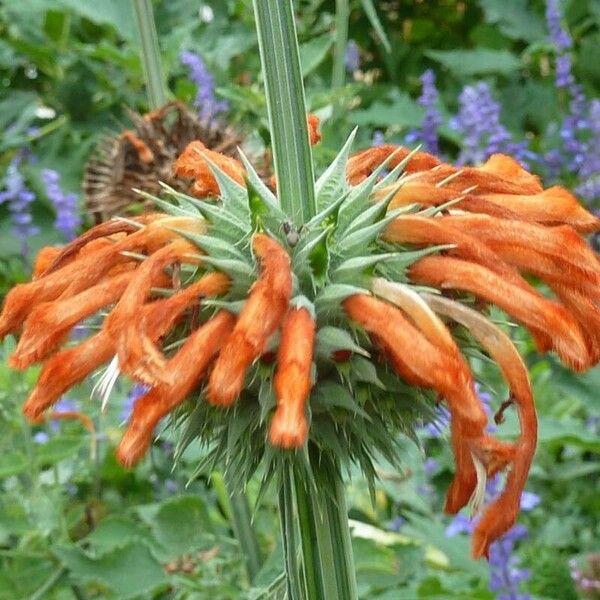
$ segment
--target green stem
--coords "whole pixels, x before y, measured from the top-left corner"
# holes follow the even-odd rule
[[[298,559],[298,544],[296,532],[296,514],[294,502],[294,480],[291,466],[286,466],[283,472],[281,486],[279,494],[279,508],[286,575],[287,579],[287,600],[302,600],[314,597],[302,594],[301,575],[301,568]]]
[[[355,575],[344,488],[339,467],[334,459],[321,456],[317,479],[320,483],[314,488],[309,488],[303,471],[295,471],[296,508],[298,517],[304,577],[306,600],[356,600],[358,596]]]
[[[292,0],[253,0],[260,54],[263,72],[278,194],[281,206],[296,226],[307,221],[316,214],[313,165],[308,135],[305,100]]]
[[[239,543],[245,557],[247,571],[250,582],[253,582],[261,567],[262,560],[258,543],[252,524],[252,518],[249,503],[246,495],[243,490],[239,490],[239,484],[237,485],[232,482],[225,476],[225,484],[231,508],[231,521],[235,536]]]
[[[346,71],[345,60],[345,54],[348,41],[348,24],[350,12],[349,0],[336,0],[335,37],[334,54],[332,80],[332,87],[335,89],[342,87],[345,82]]]
[[[160,51],[153,13],[151,0],[134,0],[135,14],[141,49],[141,55],[150,109],[158,108],[166,103],[167,91],[162,66]]]

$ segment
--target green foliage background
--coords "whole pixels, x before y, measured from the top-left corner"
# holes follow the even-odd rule
[[[277,597],[265,591],[281,570],[275,495],[268,495],[255,513],[255,525],[266,563],[251,587],[228,517],[230,509],[219,474],[210,479],[191,477],[201,452],[191,446],[174,472],[170,472],[177,430],[166,429],[145,462],[133,472],[125,472],[114,461],[113,450],[121,431],[120,414],[127,388],[118,389],[105,416],[85,384],[70,395],[97,424],[97,453],[92,458],[90,435],[77,423],[26,425],[19,408],[36,377],[35,368],[21,375],[10,371],[4,361],[13,342],[8,339],[0,351],[0,579],[0,599],[31,598],[244,598]],[[299,32],[309,108],[323,118],[323,142],[314,149],[318,166],[331,159],[352,127],[359,124],[359,146],[367,145],[376,129],[397,141],[422,118],[419,75],[430,66],[436,71],[443,113],[454,115],[462,86],[482,78],[491,84],[503,106],[503,121],[518,139],[530,137],[534,149],[552,147],[549,125],[560,120],[567,100],[554,89],[553,50],[547,39],[543,2],[523,0],[352,1],[349,36],[361,46],[361,71],[347,76],[344,86],[332,89],[335,1],[304,0],[297,2]],[[127,122],[123,107],[146,110],[132,8],[126,0],[25,0],[0,4],[0,173],[17,150],[26,145],[37,159],[27,167],[27,182],[38,194],[33,213],[43,231],[31,241],[33,249],[62,240],[52,226],[54,216],[38,177],[45,166],[60,171],[65,189],[79,192],[84,163],[103,132],[120,130]],[[566,561],[600,549],[600,441],[598,435],[600,374],[597,369],[580,378],[564,370],[553,358],[536,358],[524,336],[519,344],[530,363],[540,417],[540,444],[528,489],[542,496],[541,505],[519,519],[529,527],[530,539],[518,547],[523,563],[533,571],[527,588],[534,599],[577,598]],[[432,438],[422,431],[422,446],[440,463],[431,480],[425,477],[422,453],[407,439],[405,469],[401,474],[382,463],[381,482],[374,507],[358,472],[349,486],[359,584],[362,598],[489,598],[487,565],[470,560],[467,537],[446,538],[441,506],[453,467],[446,438]],[[200,1],[160,0],[154,5],[165,70],[173,96],[191,103],[196,89],[177,59],[182,48],[199,52],[215,75],[220,95],[231,102],[227,120],[252,136],[256,143],[269,143],[250,1],[215,0],[201,4],[212,8],[212,21],[203,21]],[[566,1],[566,17],[575,42],[574,69],[589,98],[600,95],[600,4],[594,0]],[[26,278],[31,260],[20,256],[18,241],[12,238],[6,206],[0,206],[0,289]],[[475,368],[491,382],[496,405],[503,399],[503,386],[491,366],[475,361]],[[446,124],[442,129],[442,148],[449,155],[457,154],[461,140]],[[407,521],[396,534],[388,527],[400,514]],[[32,436],[46,430],[51,440],[38,445]],[[501,430],[509,436],[517,427],[510,418]],[[52,109],[52,118],[42,118],[41,106]],[[253,503],[259,490],[250,486],[249,495]]]

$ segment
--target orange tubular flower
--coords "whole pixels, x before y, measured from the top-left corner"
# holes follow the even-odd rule
[[[158,422],[197,391],[202,439],[213,448],[227,447],[233,465],[248,474],[258,466],[252,457],[265,455],[265,442],[284,450],[309,449],[302,457],[329,456],[331,464],[352,461],[374,474],[373,455],[393,456],[397,433],[406,427],[405,414],[394,405],[395,375],[404,380],[407,399],[412,385],[433,390],[449,408],[456,473],[446,496],[445,511],[454,513],[469,503],[480,516],[473,538],[473,556],[487,556],[490,544],[513,525],[536,445],[537,424],[533,395],[525,366],[509,337],[484,316],[492,303],[529,329],[539,350],[554,350],[566,364],[579,371],[600,361],[600,262],[579,234],[600,229],[600,221],[588,213],[562,188],[543,189],[538,179],[509,157],[494,155],[482,166],[457,168],[433,156],[387,145],[360,152],[346,160],[347,182],[340,181],[340,166],[347,156],[348,144],[315,185],[321,215],[302,225],[285,215],[252,167],[192,142],[174,165],[178,176],[194,178],[196,195],[220,196],[219,202],[202,203],[173,194],[173,206],[160,202],[173,216],[155,214],[98,225],[61,250],[45,248],[36,261],[34,281],[15,287],[7,296],[0,318],[0,335],[22,332],[10,364],[20,369],[43,359],[40,376],[23,409],[29,419],[38,419],[63,393],[105,363],[111,362],[98,387],[105,402],[108,388],[120,372],[152,387],[136,404],[117,458],[127,466],[135,464],[147,450]],[[510,394],[497,416],[509,405],[516,406],[520,427],[519,438],[509,443],[498,441],[487,432],[487,415],[476,391],[470,365],[446,320],[459,323],[500,367]],[[61,349],[72,326],[100,310],[109,312],[99,332],[80,343]],[[483,507],[486,478],[506,469],[505,488],[489,506]],[[218,187],[212,164],[243,187],[246,176],[254,181],[252,198],[236,185]],[[379,184],[371,174],[388,158],[392,169],[404,160],[406,173],[396,180],[395,171]],[[551,299],[538,291],[523,275],[539,277],[555,295]],[[250,366],[266,352],[277,359],[274,371],[262,360],[245,383]],[[318,119],[307,116],[312,143],[318,141]],[[271,390],[277,403],[265,428],[265,411]],[[331,401],[331,390],[343,386],[346,395]],[[241,395],[238,408],[225,412],[201,404],[230,408]],[[369,335],[355,337],[356,325]],[[307,414],[319,414],[310,426]],[[465,297],[477,310],[460,303]],[[424,291],[422,285],[433,287],[438,293]],[[261,411],[250,403],[261,400]]]
[[[292,280],[289,256],[282,246],[266,235],[256,234],[253,240],[253,249],[261,264],[261,272],[243,307],[233,331],[217,360],[209,379],[207,397],[212,404],[228,407],[237,399],[243,387],[246,371],[250,364],[262,354],[269,337],[277,330],[287,310],[292,288]]]
[[[180,404],[196,386],[216,353],[220,350],[222,342],[231,331],[236,318],[230,313],[222,311],[189,336],[181,348],[168,362],[168,368],[173,376],[173,384],[159,384],[136,401],[128,428],[120,443],[117,454],[120,462],[126,466],[131,466],[139,461],[149,446],[153,430],[158,421]]]
[[[186,148],[173,165],[174,172],[177,176],[194,178],[195,182],[191,191],[196,197],[218,196],[220,190],[217,182],[205,158],[206,157],[240,185],[245,185],[244,179],[245,171],[241,163],[235,159],[208,149],[201,141],[192,141]]]
[[[546,302],[542,303],[537,295],[508,283],[492,271],[475,264],[448,257],[432,256],[421,259],[410,268],[410,277],[414,282],[449,289],[455,289],[470,292],[496,305],[527,327],[547,332],[551,339],[552,347],[570,367],[580,371],[590,367],[590,358],[581,329],[572,314],[559,303]]]
[[[315,321],[306,308],[290,309],[283,323],[281,338],[277,359],[277,367],[273,383],[277,406],[270,425],[269,438],[273,445],[286,449],[300,447],[307,441],[308,425],[305,413],[305,406],[312,386],[311,371],[315,333]]]

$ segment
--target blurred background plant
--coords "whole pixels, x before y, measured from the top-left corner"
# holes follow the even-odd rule
[[[303,0],[298,3],[298,26],[309,109],[321,117],[323,140],[315,149],[317,166],[332,158],[352,127],[359,124],[359,145],[387,142],[418,144],[464,163],[478,162],[497,150],[514,154],[545,179],[575,188],[588,206],[600,210],[600,6],[595,0],[490,0],[426,2],[353,0]],[[35,373],[17,376],[0,363],[0,598],[239,598],[278,597],[266,589],[281,568],[274,497],[265,497],[254,518],[262,555],[268,558],[250,590],[243,557],[234,539],[227,493],[217,474],[211,482],[193,475],[199,456],[189,449],[180,468],[171,473],[173,434],[168,428],[160,437],[149,460],[133,472],[124,472],[112,458],[116,431],[125,416],[130,389],[119,390],[104,416],[85,385],[71,402],[96,409],[93,434],[76,421],[56,421],[31,428],[23,423],[19,408]],[[599,372],[576,378],[552,360],[529,357],[540,415],[540,445],[528,488],[539,500],[499,545],[489,566],[468,559],[467,516],[451,521],[439,515],[452,464],[443,426],[424,428],[419,435],[430,459],[426,462],[413,442],[405,443],[405,470],[400,474],[384,463],[374,506],[358,477],[349,490],[360,593],[362,598],[598,598],[597,553],[600,549]],[[0,4],[0,293],[28,275],[35,252],[43,245],[63,243],[86,224],[81,185],[85,164],[101,137],[131,126],[126,110],[147,111],[132,4],[124,1],[30,0]],[[190,105],[203,123],[235,125],[261,153],[268,139],[251,3],[243,0],[159,0],[154,6],[163,63],[172,96]],[[485,361],[475,358],[482,380],[496,382],[486,393],[501,397],[502,385]],[[253,505],[258,490],[248,490]]]

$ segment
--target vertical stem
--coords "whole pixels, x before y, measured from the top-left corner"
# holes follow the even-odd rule
[[[287,577],[287,600],[307,600],[313,596],[302,594],[301,575],[301,571],[300,564],[298,560],[298,543],[296,533],[296,513],[294,501],[294,481],[291,466],[287,465],[283,468],[281,487],[279,494],[279,508],[286,575]]]
[[[141,55],[149,102],[151,109],[158,108],[166,103],[167,94],[165,80],[162,67],[159,44],[155,24],[151,0],[134,0],[135,13],[137,26],[141,47]]]
[[[308,136],[305,100],[292,0],[253,0],[260,54],[264,79],[275,171],[280,205],[294,223],[298,225],[309,220],[316,212],[313,165]]]
[[[336,0],[335,37],[334,54],[332,80],[332,86],[334,89],[342,87],[345,81],[346,70],[345,63],[345,54],[348,41],[348,24],[350,12],[349,0]]]
[[[225,484],[231,508],[232,525],[237,539],[244,554],[246,562],[246,566],[250,582],[254,580],[260,569],[261,565],[261,557],[257,539],[252,525],[251,512],[246,494],[235,485],[225,475]]]

